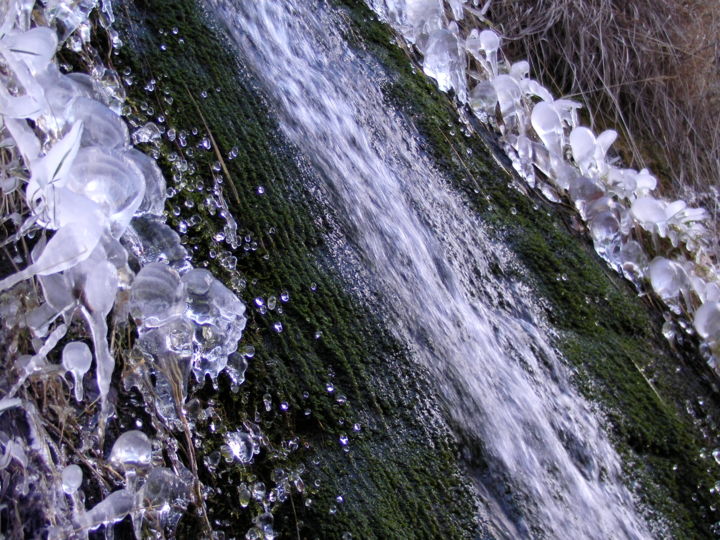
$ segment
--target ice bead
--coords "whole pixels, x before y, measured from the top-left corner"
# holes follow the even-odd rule
[[[483,30],[478,37],[480,44],[480,48],[484,51],[487,63],[487,68],[491,76],[496,75],[498,71],[497,64],[497,54],[500,47],[500,38],[493,30]]]
[[[165,361],[170,361],[175,365],[179,365],[184,377],[188,371],[186,367],[193,352],[193,338],[196,328],[193,323],[180,315],[165,322],[160,326],[143,333],[138,343],[140,350],[154,358],[162,368]]]
[[[225,437],[226,446],[225,451],[231,458],[243,463],[251,463],[255,450],[255,443],[251,435],[242,431],[228,432]]]
[[[582,126],[580,126],[573,129],[570,134],[569,140],[574,160],[585,174],[589,163],[594,157],[596,145],[596,139],[591,130]]]
[[[56,311],[60,313],[77,301],[73,291],[72,285],[64,274],[59,273],[45,276],[39,276],[39,280],[43,291],[43,296],[48,304]]]
[[[583,107],[580,103],[567,99],[558,99],[553,101],[553,106],[558,113],[565,124],[571,128],[575,128],[578,123],[578,110]]]
[[[166,262],[176,269],[180,269],[187,266],[188,255],[186,249],[181,245],[179,235],[173,229],[153,216],[143,216],[134,218],[128,231],[122,239],[132,253],[144,264],[159,262]]]
[[[522,60],[512,64],[510,68],[509,74],[515,78],[519,81],[528,77],[530,72],[530,66],[528,60]]]
[[[613,213],[606,211],[593,216],[589,221],[589,228],[594,241],[601,246],[603,246],[617,238],[620,229],[620,225],[617,219]]]
[[[198,356],[194,365],[194,373],[200,381],[208,374],[215,379],[227,363],[227,356],[235,351],[246,322],[244,304],[209,272],[203,269],[192,269],[182,277],[188,293],[186,317],[200,325],[195,335],[195,341],[198,347]]]
[[[604,196],[605,194],[601,187],[587,177],[579,176],[572,179],[569,186],[569,194],[571,198],[580,211],[582,216],[585,217],[585,208],[591,203]]]
[[[647,169],[643,169],[638,172],[635,179],[636,181],[636,188],[639,193],[646,193],[655,189],[657,185],[657,180]]]
[[[653,225],[664,222],[667,218],[666,213],[665,203],[650,196],[636,198],[631,207],[631,213],[642,226],[647,229],[652,228]]]
[[[126,467],[147,466],[150,464],[152,455],[152,447],[150,439],[143,432],[136,430],[132,430],[121,434],[115,442],[110,453],[109,461],[114,464]]]
[[[401,16],[403,29],[403,33],[411,42],[415,42],[422,36],[442,27],[443,25],[443,9],[441,0],[414,0],[406,5],[404,9],[404,16]]]
[[[71,495],[77,491],[82,483],[83,475],[82,469],[77,465],[72,464],[64,468],[61,475],[62,487],[63,490],[66,494]]]
[[[131,297],[130,310],[133,317],[140,321],[143,327],[154,327],[159,326],[164,322],[182,313],[185,308],[185,293],[184,286],[178,273],[167,265],[160,263],[152,263],[147,265],[138,273],[131,287]]]
[[[696,330],[701,337],[706,340],[710,339],[715,340],[720,336],[720,302],[713,301],[706,302],[696,311],[693,324]]]
[[[187,482],[182,479],[171,470],[163,467],[152,468],[141,491],[143,506],[154,508],[160,508],[166,505],[186,505],[189,501],[190,487]]]
[[[160,139],[162,135],[159,127],[153,122],[147,122],[146,124],[136,130],[132,135],[132,141],[134,145],[142,143],[151,143]]]
[[[75,384],[74,390],[75,392],[75,399],[80,403],[83,398],[83,377],[91,367],[92,359],[92,354],[88,346],[82,342],[70,342],[63,348],[62,359],[63,367],[72,374]]]
[[[107,149],[118,148],[123,148],[129,144],[129,135],[127,126],[122,119],[105,105],[91,98],[80,96],[73,100],[70,111],[70,122],[82,121],[84,126],[81,142],[82,146],[99,146]]]
[[[553,97],[549,90],[533,79],[525,78],[520,81],[520,86],[524,94],[531,98],[536,97],[546,102],[550,103],[553,101]]]
[[[662,299],[667,300],[676,298],[678,294],[687,283],[687,277],[682,266],[677,263],[661,257],[657,257],[652,260],[649,266],[648,272],[652,287],[655,291]]]
[[[162,216],[165,205],[166,193],[166,181],[160,169],[157,165],[154,159],[135,149],[131,149],[125,152],[125,156],[138,166],[143,175],[145,182],[145,191],[143,199],[137,211],[139,214],[150,214],[158,216]]]
[[[37,77],[45,90],[45,97],[49,107],[52,112],[57,115],[64,115],[72,102],[75,98],[82,97],[89,98],[91,95],[91,89],[74,78],[70,76],[62,74],[54,64],[50,64],[45,71]]]
[[[246,307],[234,294],[215,278],[209,271],[202,269],[194,269],[187,272],[182,278],[187,288],[188,296],[188,308],[186,314],[190,319],[200,324],[223,321],[222,327],[228,324],[236,326],[238,331],[243,330],[245,323],[244,312]]]
[[[643,273],[643,269],[648,265],[648,259],[642,246],[636,240],[628,240],[621,249],[621,260],[622,258],[621,268],[626,278],[639,285],[639,280]]]
[[[531,116],[531,123],[533,128],[538,136],[549,151],[557,155],[562,155],[563,135],[563,130],[562,121],[556,109],[551,104],[544,102],[539,102],[533,109]]]
[[[423,71],[429,76],[436,80],[441,91],[445,92],[453,89],[461,102],[465,102],[467,97],[464,54],[459,47],[457,36],[447,29],[439,29],[434,31],[429,35],[423,60]]]
[[[114,303],[118,286],[118,273],[116,267],[110,262],[105,260],[93,265],[87,271],[83,288],[83,295],[84,305],[93,312],[99,313],[104,317],[108,314]]]
[[[144,178],[138,167],[130,160],[119,154],[108,151],[98,147],[87,147],[80,150],[76,157],[66,184],[68,188],[87,197],[101,206],[111,222],[111,234],[117,238],[122,235],[143,199],[145,188]]]
[[[509,75],[498,75],[492,80],[497,94],[502,116],[506,122],[512,116],[519,114],[521,110],[522,91],[517,80]]]
[[[120,521],[132,511],[134,504],[134,494],[126,489],[122,489],[112,493],[102,501],[84,514],[80,520],[82,526],[87,529],[94,530],[103,525],[110,525]]]
[[[244,355],[236,352],[228,356],[227,366],[226,364],[225,372],[230,378],[232,382],[232,385],[235,389],[245,382],[245,374],[248,367],[248,362]]]
[[[483,115],[494,114],[495,109],[498,102],[498,97],[493,84],[489,81],[481,81],[471,90],[469,98],[469,103],[474,112],[480,117],[482,118]]]

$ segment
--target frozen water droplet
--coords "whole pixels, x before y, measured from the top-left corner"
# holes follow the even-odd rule
[[[136,130],[132,135],[132,141],[134,145],[145,143],[151,143],[160,140],[162,133],[159,127],[153,122],[149,122]]]
[[[650,196],[642,197],[635,200],[632,205],[631,210],[632,215],[639,221],[641,225],[648,227],[666,221],[665,203]]]
[[[277,333],[281,333],[283,330],[283,326],[281,322],[275,322],[273,325],[273,330]]]
[[[251,463],[255,451],[255,444],[251,435],[245,432],[239,431],[226,433],[225,441],[231,456],[242,463]]]
[[[66,494],[71,495],[76,492],[82,483],[83,475],[82,469],[77,465],[72,464],[64,468],[62,472],[62,489]]]
[[[720,302],[709,301],[704,303],[696,312],[694,318],[694,326],[700,336],[704,339],[717,339],[720,334]]]
[[[249,505],[252,495],[249,489],[244,482],[240,487],[238,492],[239,498],[239,502],[241,507],[245,508]]]
[[[160,263],[152,263],[147,265],[138,273],[131,287],[131,298],[130,311],[135,318],[141,321],[143,326],[148,327],[160,326],[164,322],[182,313],[185,308],[185,289],[178,273],[167,265]]]
[[[657,257],[649,264],[649,276],[653,288],[658,295],[665,300],[672,299],[676,297],[686,282],[686,275],[684,269],[677,263],[661,257]]]
[[[252,487],[252,496],[254,500],[261,501],[265,496],[266,492],[266,488],[264,482],[256,482]]]
[[[78,402],[82,401],[83,397],[83,376],[90,368],[92,360],[92,354],[87,344],[80,342],[70,342],[63,348],[62,359],[63,365],[66,370],[70,371],[73,376],[75,384],[75,397]]]
[[[339,438],[340,445],[343,446],[343,447],[348,445],[349,443],[349,439],[347,435],[345,434],[341,434]]]
[[[120,435],[113,445],[110,456],[110,461],[116,465],[131,466],[146,466],[150,464],[152,455],[152,447],[150,439],[143,432],[136,430],[131,430]]]

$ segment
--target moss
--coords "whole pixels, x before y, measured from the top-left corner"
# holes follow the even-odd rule
[[[281,536],[336,538],[349,531],[356,538],[476,538],[479,527],[474,520],[476,502],[460,471],[455,455],[457,450],[448,430],[426,420],[437,414],[427,400],[434,394],[426,377],[376,319],[344,291],[337,277],[320,264],[328,255],[324,240],[328,228],[322,210],[310,204],[306,188],[314,180],[299,168],[296,153],[282,138],[256,82],[229,52],[229,47],[191,0],[123,3],[118,23],[125,46],[115,66],[135,82],[128,88],[131,122],[139,125],[162,114],[177,132],[186,131],[187,146],[166,140],[146,150],[157,153],[167,178],[177,175],[179,194],[170,200],[172,224],[199,222],[183,238],[198,262],[204,260],[227,283],[235,283],[246,303],[288,292],[291,300],[265,315],[252,308],[242,344],[256,347],[245,382],[234,395],[223,377],[218,392],[208,383],[198,395],[203,406],[213,405],[213,415],[197,424],[201,479],[209,486],[208,505],[212,522],[234,536],[250,527],[252,518],[262,511],[254,501],[246,511],[238,503],[238,485],[263,480],[269,489],[274,468],[295,471],[303,467],[304,493],[297,490],[277,509],[275,525]],[[237,157],[223,159],[231,176],[222,183],[231,212],[237,221],[241,245],[235,250],[214,239],[224,221],[205,204],[211,176],[223,174],[214,152],[197,146],[206,135],[206,124],[223,157],[237,146]],[[250,469],[227,463],[219,456],[225,430],[239,429],[246,420],[259,424],[269,441]],[[198,534],[192,517],[183,519],[182,535]],[[230,255],[238,258],[235,270],[228,270],[220,261]],[[342,451],[340,436],[349,436],[348,452]],[[150,78],[157,82],[154,92],[143,90]],[[279,409],[280,402],[288,402],[288,411]],[[274,331],[276,322],[283,324],[282,332]],[[239,197],[234,197],[229,181],[233,183]]]
[[[350,38],[359,47],[366,47],[384,64],[390,81],[384,91],[390,104],[402,110],[423,136],[426,150],[493,230],[499,243],[508,244],[522,262],[524,270],[502,269],[497,272],[528,282],[546,302],[548,319],[560,332],[555,344],[577,372],[576,381],[587,397],[599,403],[606,412],[616,447],[624,458],[629,485],[638,481],[641,498],[672,522],[673,533],[679,538],[699,538],[711,536],[711,526],[720,516],[713,507],[711,463],[700,458],[702,447],[719,444],[715,433],[708,439],[697,425],[718,415],[720,404],[717,388],[700,358],[696,344],[689,343],[680,350],[672,350],[659,331],[663,321],[653,302],[639,298],[630,285],[610,271],[594,252],[572,211],[562,204],[551,204],[522,186],[510,172],[511,164],[503,157],[494,135],[477,123],[473,124],[477,136],[466,137],[454,105],[417,71],[408,52],[393,44],[394,36],[360,0],[337,0],[353,23]],[[703,401],[701,416],[688,414],[687,403],[695,403],[700,396]]]

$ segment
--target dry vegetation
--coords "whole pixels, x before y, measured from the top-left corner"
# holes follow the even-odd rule
[[[512,59],[528,58],[538,79],[559,95],[570,95],[586,104],[590,121],[597,130],[612,127],[621,132],[621,140],[616,145],[625,163],[637,167],[647,166],[660,178],[663,195],[681,197],[691,203],[705,206],[713,214],[716,230],[720,219],[717,182],[720,165],[720,11],[715,0],[492,0],[487,16],[499,27],[506,40],[506,51]]]

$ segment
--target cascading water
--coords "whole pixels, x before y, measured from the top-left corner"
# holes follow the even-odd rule
[[[503,248],[488,241],[482,225],[418,148],[416,136],[396,112],[388,108],[379,87],[385,75],[368,57],[348,49],[342,34],[342,20],[325,2],[287,0],[247,2],[210,1],[209,5],[227,25],[240,53],[255,70],[275,104],[284,132],[325,178],[328,202],[338,208],[357,253],[386,302],[382,306],[396,330],[435,377],[449,413],[465,436],[482,442],[489,473],[476,479],[481,492],[497,506],[491,517],[496,534],[511,537],[544,536],[562,538],[640,538],[649,536],[648,528],[635,509],[632,496],[622,483],[619,461],[591,408],[570,385],[568,371],[547,340],[550,330],[534,308],[532,295],[521,287],[489,277],[488,263],[517,264]],[[502,497],[502,482],[510,483],[517,497],[512,505]]]

